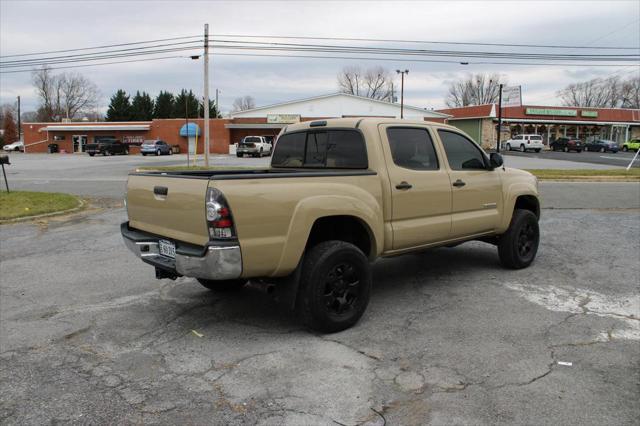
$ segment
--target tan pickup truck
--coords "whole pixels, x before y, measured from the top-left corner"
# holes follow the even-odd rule
[[[480,240],[497,246],[500,261],[507,268],[526,268],[535,258],[539,241],[538,221],[540,214],[537,179],[525,171],[505,168],[500,154],[488,155],[459,129],[443,124],[378,118],[354,118],[306,122],[287,126],[279,135],[269,169],[130,173],[127,188],[127,211],[129,220],[120,226],[126,245],[145,262],[155,267],[157,278],[193,277],[210,290],[222,290],[240,287],[249,281],[265,284],[298,312],[309,327],[330,333],[355,325],[368,304],[372,280],[370,265],[377,257],[389,257],[439,246],[451,246],[468,240]]]

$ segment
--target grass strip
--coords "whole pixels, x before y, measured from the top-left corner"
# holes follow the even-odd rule
[[[7,220],[58,212],[69,210],[80,206],[81,202],[79,198],[70,194],[60,193],[37,192],[23,191],[14,191],[9,193],[2,191],[0,194],[0,220]]]

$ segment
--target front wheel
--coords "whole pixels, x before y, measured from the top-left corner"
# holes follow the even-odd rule
[[[210,290],[218,292],[226,292],[240,290],[247,282],[247,280],[237,279],[239,280],[216,280],[200,279],[196,279],[201,285]]]
[[[92,157],[96,154],[93,153],[89,153],[89,156]]]
[[[523,145],[521,145],[520,148],[520,152],[525,152],[526,150],[525,146]]]
[[[161,154],[161,150],[157,150],[156,152],[156,156],[160,156]]]
[[[563,152],[568,153],[566,152],[570,152],[569,151],[568,147],[564,147],[563,150]]]
[[[506,149],[507,151],[511,151],[511,146],[508,142],[506,145]]]
[[[532,263],[536,256],[540,238],[539,233],[538,219],[534,213],[528,210],[519,209],[515,209],[513,215],[509,229],[499,238],[498,249],[499,257],[501,262],[504,267],[512,269],[521,269],[527,267]]]
[[[623,152],[628,152],[628,147],[627,146],[623,146]]]
[[[539,149],[535,149],[536,154],[537,153],[540,153],[541,151],[541,149],[537,148]]]
[[[333,240],[320,243],[309,250],[304,259],[300,284],[298,309],[303,322],[309,328],[322,332],[337,332],[351,327],[361,318],[369,302],[372,281],[370,267],[367,257],[355,245],[342,241]]]

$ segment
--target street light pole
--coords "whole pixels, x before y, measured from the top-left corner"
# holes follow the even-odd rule
[[[401,120],[403,117],[403,104],[404,84],[404,76],[409,73],[409,70],[407,69],[403,70],[405,71],[397,70],[396,71],[397,73],[402,75],[401,76]]]
[[[204,163],[205,167],[209,167],[209,149],[210,143],[209,136],[210,138],[209,129],[209,39],[208,41],[209,34],[209,25],[205,23],[204,34],[204,106],[205,104],[204,113]]]
[[[21,101],[20,96],[17,96],[17,109],[18,129],[18,141],[21,141]]]

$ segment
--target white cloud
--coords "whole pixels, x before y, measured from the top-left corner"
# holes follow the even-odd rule
[[[239,34],[382,38],[422,40],[556,44],[628,46],[638,43],[640,30],[638,24],[627,25],[640,15],[640,6],[638,1],[601,2],[584,1],[410,2],[265,1],[261,2],[156,2],[146,1],[0,2],[0,53],[5,55],[201,34],[204,22],[209,22],[213,34]],[[529,67],[396,62],[391,60],[377,61],[362,61],[215,56],[212,68],[212,89],[221,89],[221,106],[228,107],[236,96],[253,95],[259,105],[336,91],[336,75],[344,65],[382,65],[392,70],[401,67],[411,69],[404,94],[407,104],[426,107],[442,107],[448,81],[471,72],[499,72],[514,84],[522,84],[525,102],[552,104],[556,102],[555,92],[570,82],[611,74],[620,68],[596,68]],[[183,59],[74,69],[95,81],[102,90],[105,105],[110,95],[119,87],[128,91],[145,90],[154,95],[161,89],[176,91],[184,86],[202,94],[202,63]],[[11,101],[20,93],[26,109],[33,109],[37,103],[30,85],[30,74],[0,74],[0,103]],[[442,48],[438,45],[411,45],[411,47]],[[461,50],[470,47],[447,47]],[[372,42],[359,44],[380,45]]]

